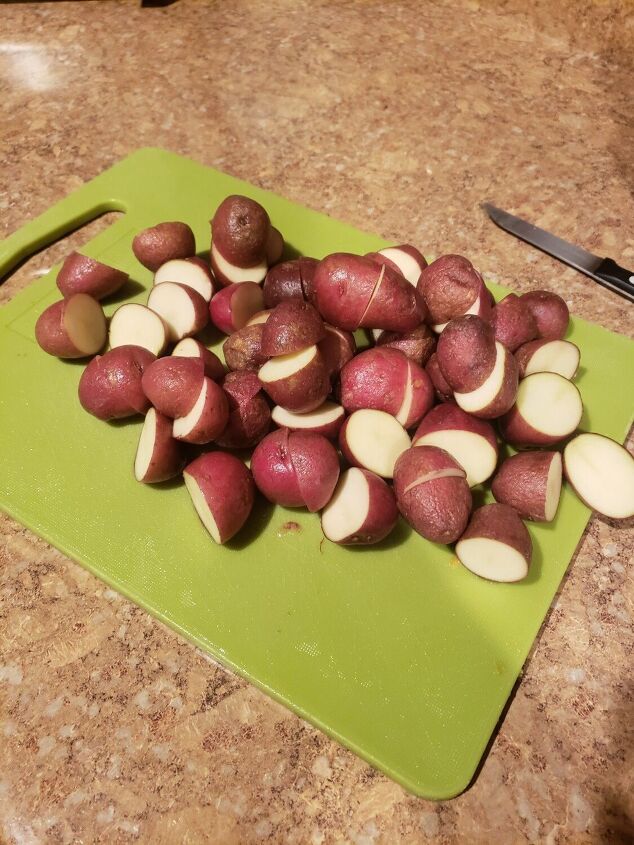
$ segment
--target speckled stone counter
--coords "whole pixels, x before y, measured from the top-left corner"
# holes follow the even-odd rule
[[[0,5],[0,237],[7,234],[130,151],[141,146],[164,146],[396,241],[411,241],[430,254],[451,251],[467,254],[487,277],[521,290],[542,286],[562,293],[575,313],[621,333],[634,334],[634,311],[615,295],[496,229],[483,216],[478,203],[488,198],[580,244],[634,267],[634,103],[633,96],[634,13],[630,2],[540,3],[293,2],[181,3],[162,9],[141,9],[131,1]],[[634,746],[632,527],[593,518],[482,767],[470,789],[453,801],[435,804],[413,796],[205,656],[12,520],[0,518],[0,842],[9,843],[340,843],[624,843],[633,840]],[[28,262],[0,288],[3,302],[68,251],[89,239],[107,220],[97,222]]]

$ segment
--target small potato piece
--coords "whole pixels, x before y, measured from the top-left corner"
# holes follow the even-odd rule
[[[429,377],[435,390],[436,396],[440,402],[449,403],[455,403],[453,392],[443,375],[438,364],[437,355],[434,351],[430,357],[425,367],[425,371]]]
[[[166,326],[161,317],[148,307],[137,303],[126,303],[117,309],[110,320],[109,337],[110,348],[114,348],[131,345],[144,347],[155,355],[160,355],[167,345],[168,335]]]
[[[513,507],[522,518],[548,522],[554,519],[559,504],[562,482],[562,460],[559,452],[531,451],[516,454],[506,459],[494,477],[491,488],[497,501]]]
[[[472,504],[471,493],[462,467],[444,450],[432,445],[424,445],[411,448],[403,452],[396,462],[394,470],[394,488],[400,512],[417,533],[430,541],[448,544],[459,538],[467,524]]]
[[[155,273],[153,284],[157,285],[166,282],[175,282],[186,286],[194,290],[202,296],[205,302],[209,302],[216,292],[217,286],[212,272],[208,264],[202,259],[196,256],[192,256],[187,258],[170,260],[160,266]]]
[[[339,444],[342,452],[348,463],[371,471],[384,478],[392,478],[395,464],[399,456],[410,447],[410,440],[405,430],[395,417],[383,411],[371,409],[362,409],[354,412],[346,419],[339,433]]]
[[[336,439],[345,418],[345,412],[342,406],[326,400],[322,405],[310,412],[301,414],[292,412],[276,405],[273,409],[271,416],[276,425],[281,428],[285,427],[291,430],[302,430],[320,434],[330,439]]]
[[[261,204],[250,198],[240,195],[230,195],[224,199],[218,207],[211,222],[213,245],[226,261],[240,268],[250,268],[266,262],[271,226],[269,216]],[[231,283],[239,280],[231,278]]]
[[[129,345],[109,350],[104,355],[93,358],[82,374],[79,384],[78,392],[81,405],[89,413],[101,420],[107,420],[123,418],[137,414],[145,414],[151,404],[142,389],[142,376],[145,368],[155,361],[155,356],[145,348]]]
[[[147,412],[140,437],[134,464],[134,473],[137,481],[145,483],[159,483],[175,477],[180,474],[185,462],[182,444],[175,440],[172,435],[172,421],[151,407]]]
[[[270,428],[271,412],[262,390],[256,372],[228,372],[223,381],[222,386],[227,396],[229,407],[229,421],[223,432],[215,441],[219,446],[238,449],[251,448],[261,441]]]
[[[558,374],[542,372],[531,375],[520,381],[515,403],[499,420],[500,432],[505,440],[516,447],[549,446],[556,444],[574,432],[580,423],[583,411],[582,401],[578,388],[568,380]]]
[[[570,379],[574,378],[579,366],[580,358],[580,350],[576,345],[568,341],[540,339],[529,342],[523,345],[516,351],[515,356],[518,363],[521,378],[537,372],[550,372],[557,373],[565,378]]]
[[[316,344],[301,351],[275,357],[271,359],[260,368],[258,376],[266,392],[275,403],[291,411],[302,413],[312,411],[324,402],[330,390],[330,384],[325,364]]]
[[[97,300],[87,294],[79,293],[54,303],[43,311],[36,323],[35,334],[37,342],[44,351],[56,357],[74,359],[94,355],[103,347],[106,339],[106,319],[102,308]]]
[[[454,392],[454,398],[458,406],[468,413],[483,419],[493,419],[499,417],[511,408],[516,398],[518,391],[518,365],[513,355],[500,343],[496,341],[496,357],[493,370],[479,388],[469,392]]]
[[[429,313],[429,323],[441,326],[452,319],[466,314],[476,301],[482,291],[483,285],[482,277],[467,259],[459,255],[448,254],[438,258],[422,271],[417,286],[419,292],[425,300]]]
[[[427,311],[423,298],[418,293],[415,287],[408,283],[401,274],[393,270],[386,264],[380,267],[380,274],[370,299],[358,325],[365,328],[404,332],[412,330],[426,318]]]
[[[304,296],[301,277],[300,260],[296,259],[277,264],[267,272],[263,285],[263,292],[265,307],[270,310],[283,301],[294,300],[304,301]]]
[[[392,531],[398,520],[398,511],[394,494],[388,484],[377,475],[366,470],[354,467],[343,473],[332,497],[322,513],[321,522],[323,532],[327,539],[341,545],[368,545],[380,542]]]
[[[202,296],[194,289],[184,284],[169,282],[164,282],[153,287],[148,298],[148,307],[160,316],[166,326],[169,342],[177,342],[186,337],[192,336],[200,331],[207,325],[209,318],[208,305]]]
[[[445,379],[455,392],[467,393],[480,387],[492,373],[496,358],[496,343],[492,327],[482,319],[474,315],[466,315],[450,321],[439,337],[436,352],[438,364]]]
[[[176,344],[172,352],[172,356],[181,357],[202,358],[205,375],[215,381],[220,380],[225,374],[225,369],[221,361],[216,354],[210,350],[199,341],[193,338],[185,338]]]
[[[436,336],[426,324],[422,323],[417,327],[409,332],[401,333],[384,331],[379,333],[376,342],[376,346],[384,346],[401,350],[411,361],[424,368],[436,348]]]
[[[186,486],[199,517],[214,541],[220,544],[227,542],[243,527],[251,512],[254,500],[254,486],[251,473],[239,459],[233,455],[218,451],[205,453],[197,458],[186,467],[183,474]]]
[[[212,243],[210,253],[210,262],[214,277],[222,286],[227,286],[233,284],[247,282],[253,282],[259,284],[264,280],[268,269],[268,264],[265,257],[260,263],[253,266],[243,267],[233,264],[225,259],[214,243]]]
[[[275,357],[301,351],[320,342],[325,337],[325,329],[323,321],[316,309],[310,304],[302,300],[282,302],[274,308],[272,313],[264,324],[262,336],[262,353],[268,357]]]
[[[81,293],[89,295],[95,299],[100,300],[118,291],[128,280],[128,274],[74,251],[68,255],[58,273],[56,282],[60,291],[65,298]]]
[[[535,320],[537,329],[537,337],[549,339],[560,339],[565,336],[569,323],[569,310],[564,300],[556,294],[548,291],[538,290],[523,294],[520,298],[524,305],[528,307]]]
[[[530,536],[525,526],[515,510],[504,504],[488,504],[475,510],[464,533],[456,545],[456,554],[461,563],[473,573],[483,578],[498,582],[517,582],[527,576],[532,554],[532,544]]]
[[[278,263],[282,256],[284,248],[284,240],[281,232],[276,228],[271,225],[266,247],[266,256],[267,264],[271,266]]]
[[[537,325],[532,313],[526,304],[513,292],[499,302],[493,309],[490,322],[495,334],[495,339],[502,343],[512,352],[522,345],[537,337]]]
[[[317,309],[326,322],[336,327],[349,331],[355,331],[360,325],[378,281],[384,269],[371,260],[349,253],[334,253],[321,260],[315,270],[313,283]]]
[[[615,519],[626,519],[634,516],[634,458],[625,448],[615,441],[602,435],[591,433],[582,433],[575,437],[566,445],[563,455],[565,475],[577,496],[590,508],[607,517]]]
[[[168,356],[158,359],[147,366],[142,377],[142,388],[150,403],[163,415],[172,419],[186,416],[192,409],[200,394],[205,376],[203,360],[198,358]]]
[[[235,371],[245,370],[258,371],[268,360],[261,350],[263,327],[262,323],[246,326],[228,337],[223,344],[223,352],[226,364],[230,370]]]
[[[253,282],[231,284],[221,289],[213,298],[209,306],[209,313],[212,322],[219,330],[229,335],[243,328],[254,315],[262,310],[264,304],[261,286]]]
[[[357,349],[353,333],[325,324],[324,323],[325,334],[323,339],[317,344],[323,357],[330,378],[335,379],[339,374],[342,368],[355,356]]]
[[[175,419],[173,425],[173,435],[176,439],[195,444],[206,444],[220,436],[224,430],[229,420],[229,408],[227,396],[221,387],[210,379],[205,377],[195,403],[189,412],[183,416]]]
[[[143,230],[136,235],[132,243],[132,251],[139,262],[149,270],[154,271],[170,260],[177,259],[184,259],[195,254],[195,238],[192,230],[185,222],[173,221],[161,223]],[[170,281],[182,281],[178,279],[170,279]]]

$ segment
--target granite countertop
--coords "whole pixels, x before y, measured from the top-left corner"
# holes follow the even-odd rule
[[[630,5],[615,0],[575,3],[474,2],[429,3],[344,0],[209,3],[181,1],[169,7],[141,9],[135,3],[37,3],[0,6],[1,163],[0,238],[138,146],[163,146],[398,242],[411,241],[428,253],[466,253],[486,277],[521,290],[543,286],[563,294],[573,312],[623,334],[634,334],[631,306],[594,283],[499,231],[485,219],[477,204],[487,198],[626,266],[634,266],[634,101],[631,96],[634,29]],[[634,806],[632,525],[593,517],[474,785],[454,801],[434,803],[418,799],[226,670],[18,524],[3,516],[0,527],[0,841],[9,844],[86,842],[351,843],[612,843],[631,842]],[[2,302],[109,222],[110,215],[30,260],[0,288]]]

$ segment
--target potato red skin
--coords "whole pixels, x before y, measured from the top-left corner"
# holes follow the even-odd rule
[[[273,308],[281,302],[289,300],[298,300],[302,301],[305,299],[302,285],[300,263],[299,258],[277,264],[268,271],[263,284],[264,305],[268,309]]]
[[[338,545],[371,545],[379,542],[389,535],[396,525],[399,515],[394,492],[384,479],[372,472],[363,468],[358,468],[364,475],[368,483],[370,504],[366,519],[361,527],[357,531],[338,541]]]
[[[331,379],[337,378],[342,368],[355,356],[357,348],[354,335],[350,332],[324,324],[325,332],[323,339],[318,344],[321,353]]]
[[[300,507],[304,505],[304,498],[300,489],[296,471],[292,461],[289,443],[290,432],[286,427],[274,431],[265,436],[256,447],[251,457],[251,469],[256,486],[269,501],[287,507]]]
[[[499,503],[505,504],[515,509],[522,518],[538,521],[544,521],[548,473],[555,453],[551,451],[529,451],[516,454],[506,459],[501,465],[493,479],[491,489],[494,496]]]
[[[174,439],[172,435],[172,420],[156,411],[156,428],[153,454],[145,474],[141,482],[146,483],[159,483],[175,477],[180,474],[186,462],[182,443]]]
[[[483,538],[495,540],[506,543],[518,551],[526,560],[530,564],[532,552],[532,542],[528,531],[516,511],[508,505],[499,503],[491,503],[474,510],[468,525],[459,540],[478,538]]]
[[[446,381],[455,392],[469,392],[478,388],[492,372],[496,358],[495,336],[492,327],[477,315],[465,315],[450,321],[440,335],[436,350],[438,364]]]
[[[158,359],[147,366],[142,377],[142,388],[150,403],[162,414],[173,419],[184,416],[192,409],[199,395],[205,375],[204,363],[201,358],[170,356]]]
[[[461,467],[446,451],[434,446],[415,446],[402,453],[396,463],[394,473],[394,488],[400,512],[411,526],[422,536],[430,541],[447,544],[455,542],[462,534],[467,524],[472,504],[472,496]],[[460,474],[428,480],[407,490],[408,486],[427,474],[446,469]]]
[[[439,366],[435,351],[430,357],[425,367],[425,371],[429,377],[433,386],[437,397],[441,402],[450,403],[455,403],[452,389],[445,379]]]
[[[486,439],[497,455],[498,451],[498,443],[494,428],[489,422],[471,415],[455,405],[445,403],[432,408],[423,418],[418,427],[413,438],[413,444],[420,437],[431,432],[454,430],[471,432],[477,434]]]
[[[381,267],[372,261],[350,253],[334,253],[321,260],[315,270],[313,282],[317,309],[325,321],[336,327],[349,331],[355,331],[359,327],[381,272]]]
[[[424,367],[436,348],[436,335],[426,324],[422,323],[411,331],[403,333],[384,331],[379,337],[376,343],[377,346],[384,346],[400,350],[412,361],[420,366]]]
[[[142,388],[142,377],[144,369],[157,359],[153,354],[144,348],[131,345],[123,345],[94,358],[85,369],[81,377],[78,390],[80,403],[85,410],[99,419],[106,420],[117,419],[144,413],[149,409],[150,403]]]
[[[291,460],[297,476],[298,487],[304,503],[310,512],[321,510],[331,498],[339,477],[340,469],[339,458],[333,445],[323,435],[305,431],[291,431],[288,438]]]
[[[102,299],[118,291],[128,280],[128,274],[74,251],[68,255],[58,273],[56,283],[62,295],[66,298],[78,293],[85,293],[98,300]]]
[[[255,446],[269,431],[271,419],[271,412],[255,372],[231,372],[225,376],[222,386],[227,396],[229,407],[229,420],[225,429],[216,440],[217,445],[227,448],[249,448]]]
[[[424,300],[417,291],[400,273],[393,270],[387,266],[383,266],[381,279],[377,287],[373,292],[366,309],[361,318],[359,325],[365,328],[402,332],[406,332],[415,329],[427,316],[427,310]]]
[[[47,354],[66,359],[74,359],[90,357],[90,354],[78,349],[71,340],[64,324],[64,316],[68,301],[70,297],[58,301],[47,307],[40,315],[35,326],[35,337],[38,344]]]
[[[528,307],[535,320],[537,328],[537,337],[548,339],[562,339],[566,334],[569,323],[569,310],[564,300],[556,294],[548,291],[538,290],[523,294],[520,298],[524,305]]]
[[[188,433],[176,438],[185,442],[201,445],[209,443],[221,435],[228,424],[229,418],[229,407],[227,395],[221,387],[210,379],[206,378],[207,386],[207,398],[201,414],[195,425]]]
[[[502,343],[512,352],[522,345],[537,337],[537,325],[532,313],[525,303],[516,294],[512,293],[503,299],[493,308],[491,318],[491,325],[494,331],[495,339]]]
[[[275,227],[271,226],[269,232],[267,243],[266,254],[267,262],[269,266],[276,264],[280,261],[284,250],[284,241],[282,233]]]
[[[314,283],[314,278],[316,269],[319,263],[317,259],[310,257],[301,257],[299,260],[300,275],[304,299],[316,307],[316,299]]]
[[[177,221],[161,223],[143,230],[136,235],[132,243],[132,250],[138,261],[151,271],[156,271],[163,264],[172,259],[183,259],[193,256],[196,251],[194,234],[192,230],[186,223]]]
[[[330,391],[330,382],[327,369],[319,351],[309,364],[301,370],[286,378],[273,382],[262,382],[263,388],[274,403],[290,411],[301,413],[312,411],[322,404]]]
[[[324,337],[326,332],[323,321],[317,310],[309,303],[303,301],[291,300],[277,305],[263,326],[261,350],[266,357],[273,357],[297,352],[319,343]]]
[[[255,266],[266,260],[268,240],[271,226],[269,217],[266,211],[258,202],[241,195],[230,195],[218,207],[211,222],[212,236],[215,246],[225,260],[238,267],[246,268]]]
[[[213,515],[223,543],[229,540],[240,530],[247,520],[252,510],[255,490],[251,473],[236,456],[226,453],[218,451],[202,454],[185,468],[185,472],[195,479],[203,493]]]
[[[250,326],[246,326],[228,337],[223,344],[223,354],[228,368],[235,371],[240,370],[257,371],[268,359],[262,352],[262,344],[263,324],[256,324]]]
[[[469,261],[461,255],[449,254],[440,257],[427,266],[422,272],[417,285],[418,290],[424,299],[429,313],[428,322],[433,325],[443,324],[454,318],[464,314],[475,301],[484,286],[481,276]]]
[[[341,402],[347,413],[366,408],[384,411],[393,415],[397,414],[403,402],[409,372],[407,359],[402,352],[388,348],[372,348],[360,353],[345,365],[340,374],[340,382]]]

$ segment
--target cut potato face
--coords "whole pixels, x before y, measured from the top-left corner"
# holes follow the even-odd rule
[[[148,307],[135,303],[127,303],[118,308],[113,315],[110,322],[109,341],[111,348],[128,345],[140,346],[159,356],[167,344],[167,333],[165,325],[160,316]]]
[[[318,347],[314,345],[298,352],[292,353],[275,357],[262,366],[258,374],[261,382],[270,383],[288,378],[306,367],[315,358],[318,353]]]
[[[160,266],[154,277],[154,286],[166,282],[172,282],[181,284],[191,288],[201,295],[207,303],[211,300],[213,292],[213,286],[210,274],[201,265],[196,262],[183,259],[172,259]]]
[[[165,324],[170,342],[176,342],[201,330],[206,324],[208,320],[208,312],[207,305],[203,297],[194,290],[180,283],[168,282],[162,282],[153,288],[148,298],[148,307],[159,315]]]
[[[379,249],[379,253],[394,263],[409,283],[416,286],[423,268],[417,260],[410,254],[404,250],[397,247]]]
[[[343,407],[327,400],[316,409],[307,413],[295,413],[278,406],[273,407],[272,420],[280,427],[287,427],[292,430],[304,429],[314,431],[329,427],[346,416]]]
[[[62,323],[69,339],[76,348],[85,355],[91,355],[97,353],[104,345],[106,338],[106,321],[102,308],[94,298],[85,294],[77,294],[67,299],[63,313]]]
[[[362,471],[357,468],[352,468],[343,474],[332,498],[322,513],[322,529],[326,538],[336,543],[360,532],[367,518],[370,506],[370,493],[368,481]]]
[[[508,351],[496,340],[496,356],[493,370],[480,387],[472,391],[464,393],[454,392],[454,398],[459,407],[469,413],[476,413],[489,405],[498,395],[502,389],[505,375],[505,361]]]
[[[525,376],[540,372],[549,372],[558,374],[567,379],[572,379],[577,371],[580,359],[580,352],[577,346],[570,342],[562,340],[553,340],[542,345],[532,354],[525,367],[524,372]]]
[[[528,574],[528,564],[525,558],[519,551],[505,543],[495,539],[479,537],[461,540],[456,544],[456,554],[463,565],[473,573],[489,580],[500,582],[515,582],[523,579]]]
[[[146,476],[153,457],[156,439],[156,428],[157,416],[154,408],[150,408],[147,412],[141,433],[135,459],[134,470],[135,477],[137,481],[143,481]]]
[[[520,383],[516,400],[516,405],[521,416],[533,429],[550,437],[563,438],[575,430],[580,422],[583,410],[580,394],[576,387],[563,377],[557,374],[544,372],[535,374],[524,379]]]
[[[569,442],[564,450],[564,464],[566,477],[580,499],[592,509],[605,516],[617,519],[624,519],[634,516],[634,457],[622,446],[612,439],[593,433],[585,433],[579,435]]]
[[[173,429],[174,438],[186,438],[195,427],[200,419],[206,404],[209,385],[208,381],[205,377],[198,398],[188,414],[174,420]]]
[[[212,260],[220,275],[224,277],[232,283],[238,283],[250,281],[258,283],[262,282],[266,275],[268,268],[266,258],[260,263],[252,267],[240,267],[231,263],[225,259],[212,242],[211,251]]]
[[[426,445],[432,445],[444,449],[465,469],[467,482],[472,487],[483,482],[494,473],[497,462],[497,452],[485,438],[473,432],[454,430],[433,431],[419,437],[414,441],[413,446]]]
[[[355,412],[348,418],[345,429],[345,446],[356,463],[384,478],[392,478],[395,464],[399,456],[410,447],[410,438],[399,422],[391,415],[385,412],[371,409],[362,409]]]
[[[548,473],[546,487],[545,505],[544,507],[545,521],[549,522],[553,520],[556,514],[558,507],[561,493],[562,479],[562,461],[560,453],[556,453],[553,457]]]
[[[185,484],[190,496],[195,509],[204,526],[214,541],[219,544],[222,542],[216,521],[208,505],[204,495],[200,488],[198,482],[191,476],[186,471],[183,475]]]

